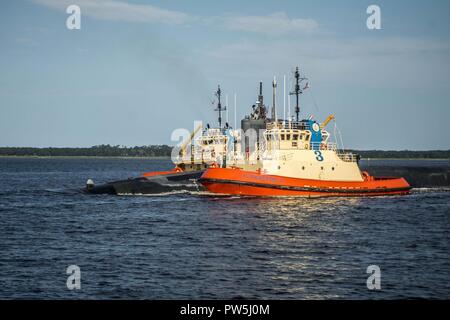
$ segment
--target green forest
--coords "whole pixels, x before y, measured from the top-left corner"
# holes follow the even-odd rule
[[[50,147],[44,148],[22,147],[0,147],[0,156],[24,156],[47,157],[55,157],[59,156],[68,157],[74,156],[85,157],[83,156],[92,157],[170,157],[173,146],[163,145],[155,145],[128,147],[116,145],[117,146],[105,145],[99,145],[85,148],[58,148]],[[450,150],[414,151],[410,151],[406,150],[398,151],[370,150],[346,150],[360,154],[361,158],[388,158],[411,159],[450,159]]]
[[[360,155],[362,159],[372,158],[395,159],[450,159],[450,150],[439,150],[419,151],[415,151],[403,150],[399,151],[371,150],[348,150],[348,151],[356,153]]]
[[[0,156],[25,156],[48,157],[62,156],[67,157],[73,156],[112,157],[170,157],[172,148],[167,145],[160,145],[138,146],[132,147],[104,145],[95,146],[84,148],[55,148],[51,147],[43,148],[21,147],[0,147]]]

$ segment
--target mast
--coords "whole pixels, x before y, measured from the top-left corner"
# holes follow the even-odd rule
[[[272,119],[276,120],[276,91],[277,85],[276,78],[275,75],[272,83],[273,91],[273,102],[272,106],[271,115]]]
[[[219,115],[218,120],[219,124],[219,128],[222,128],[222,111],[226,111],[227,109],[227,107],[226,106],[222,107],[221,102],[221,89],[219,84],[218,87],[218,88],[215,94],[218,99],[217,108],[216,107],[215,111],[218,111]]]
[[[304,90],[300,89],[300,83],[305,80],[307,80],[307,78],[303,77],[300,76],[300,74],[298,66],[297,65],[295,72],[294,71],[294,76],[296,81],[295,83],[295,87],[293,92],[290,92],[290,95],[295,95],[296,97],[296,105],[295,109],[296,117],[296,121],[299,121],[299,115],[300,111],[299,102],[299,95],[303,93],[303,91]]]
[[[286,77],[284,74],[283,79],[283,123],[287,122],[286,121]]]
[[[237,95],[238,94],[234,93],[234,128],[237,129],[237,109],[236,111],[237,105]]]
[[[262,81],[260,81],[260,86],[258,100],[259,106],[263,106],[263,101],[262,86]]]
[[[291,105],[290,92],[287,98],[288,98],[288,122],[290,123],[292,121],[291,116]],[[289,81],[289,86],[291,86],[291,81]]]
[[[254,106],[253,104],[253,111],[251,115],[252,118],[257,119],[266,119],[267,109],[266,111],[266,106],[264,105],[262,89],[262,80],[259,84],[259,94],[256,102]]]
[[[228,109],[226,109],[226,123],[229,123],[228,113]],[[225,95],[226,100],[226,104],[225,109],[227,105],[228,107],[228,94]]]

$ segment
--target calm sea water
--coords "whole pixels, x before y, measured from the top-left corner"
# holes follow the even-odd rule
[[[267,199],[212,196],[200,193],[153,196],[128,196],[86,195],[78,191],[89,177],[99,182],[135,176],[142,172],[172,168],[169,160],[116,159],[38,159],[0,158],[0,298],[117,299],[127,298],[148,299],[214,299],[219,298],[338,299],[450,298],[450,192],[440,189],[416,189],[411,196],[352,199],[307,199],[297,198]],[[69,291],[66,286],[66,267],[77,264],[81,269],[81,290]],[[381,291],[369,291],[366,285],[368,265],[378,265],[381,270]],[[433,166],[437,162],[420,162]]]

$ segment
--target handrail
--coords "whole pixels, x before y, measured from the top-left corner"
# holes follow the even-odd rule
[[[340,159],[346,162],[357,162],[359,157],[359,155],[354,153],[346,152],[338,152],[337,154]]]
[[[292,129],[309,130],[309,126],[304,122],[298,121],[287,121],[279,120],[276,122],[270,122],[266,124],[266,128],[267,130],[276,129]]]
[[[336,143],[328,142],[329,143],[319,142],[311,142],[310,145],[310,149],[311,149],[330,150],[335,151],[337,150],[337,146]]]

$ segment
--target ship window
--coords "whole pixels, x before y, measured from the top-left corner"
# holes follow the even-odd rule
[[[295,141],[292,142],[292,147],[297,147],[297,142]]]
[[[305,170],[305,168],[306,167],[302,166],[302,170]]]
[[[283,134],[281,134],[281,140],[285,140],[285,135]]]
[[[336,168],[332,167],[332,171],[336,170],[334,169]]]
[[[293,134],[293,140],[298,140],[298,134]]]
[[[290,140],[291,135],[289,134],[286,135],[286,140]]]

